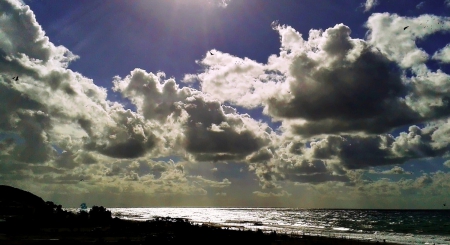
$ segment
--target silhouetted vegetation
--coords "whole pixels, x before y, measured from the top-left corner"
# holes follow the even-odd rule
[[[108,223],[112,218],[112,216],[111,211],[108,210],[102,206],[93,206],[89,212],[89,219],[94,223],[99,224]]]

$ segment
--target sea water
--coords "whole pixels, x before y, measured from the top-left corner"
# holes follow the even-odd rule
[[[151,220],[157,217],[185,218],[196,225],[204,223],[226,227],[230,229],[249,229],[253,230],[260,229],[264,231],[273,231],[295,235],[308,234],[308,235],[327,236],[352,239],[393,242],[403,244],[450,244],[450,209],[444,210],[382,210],[318,209],[263,208],[108,208],[112,213],[114,217],[133,220]]]

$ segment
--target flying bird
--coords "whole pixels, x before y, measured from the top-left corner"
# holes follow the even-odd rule
[[[215,55],[210,51],[209,52],[211,55]]]
[[[407,26],[402,29],[405,30],[410,26]]]
[[[16,76],[12,78],[13,80],[18,81],[18,76]]]

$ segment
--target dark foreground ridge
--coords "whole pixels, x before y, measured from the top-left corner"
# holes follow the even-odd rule
[[[310,236],[290,236],[273,233],[264,233],[260,230],[256,231],[244,231],[230,230],[215,226],[193,224],[186,219],[165,217],[158,217],[153,220],[139,221],[122,220],[118,218],[112,218],[111,212],[101,206],[93,206],[88,212],[80,210],[77,214],[63,210],[61,205],[56,205],[52,202],[45,202],[40,198],[28,192],[7,186],[0,186],[1,193],[0,206],[0,244],[131,244],[158,244],[194,244],[199,245],[208,244],[227,244],[234,245],[238,244],[279,245],[317,245],[334,244],[338,245],[351,244],[376,244],[373,242]]]

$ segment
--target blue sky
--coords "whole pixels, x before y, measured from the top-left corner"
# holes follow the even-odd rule
[[[75,207],[84,202],[90,205],[119,206],[276,206],[318,208],[440,208],[450,194],[449,128],[450,64],[450,2],[444,0],[428,1],[350,0],[336,1],[189,0],[83,1],[55,0],[1,0],[0,7],[1,104],[0,111],[0,183],[30,190],[48,200]]]

